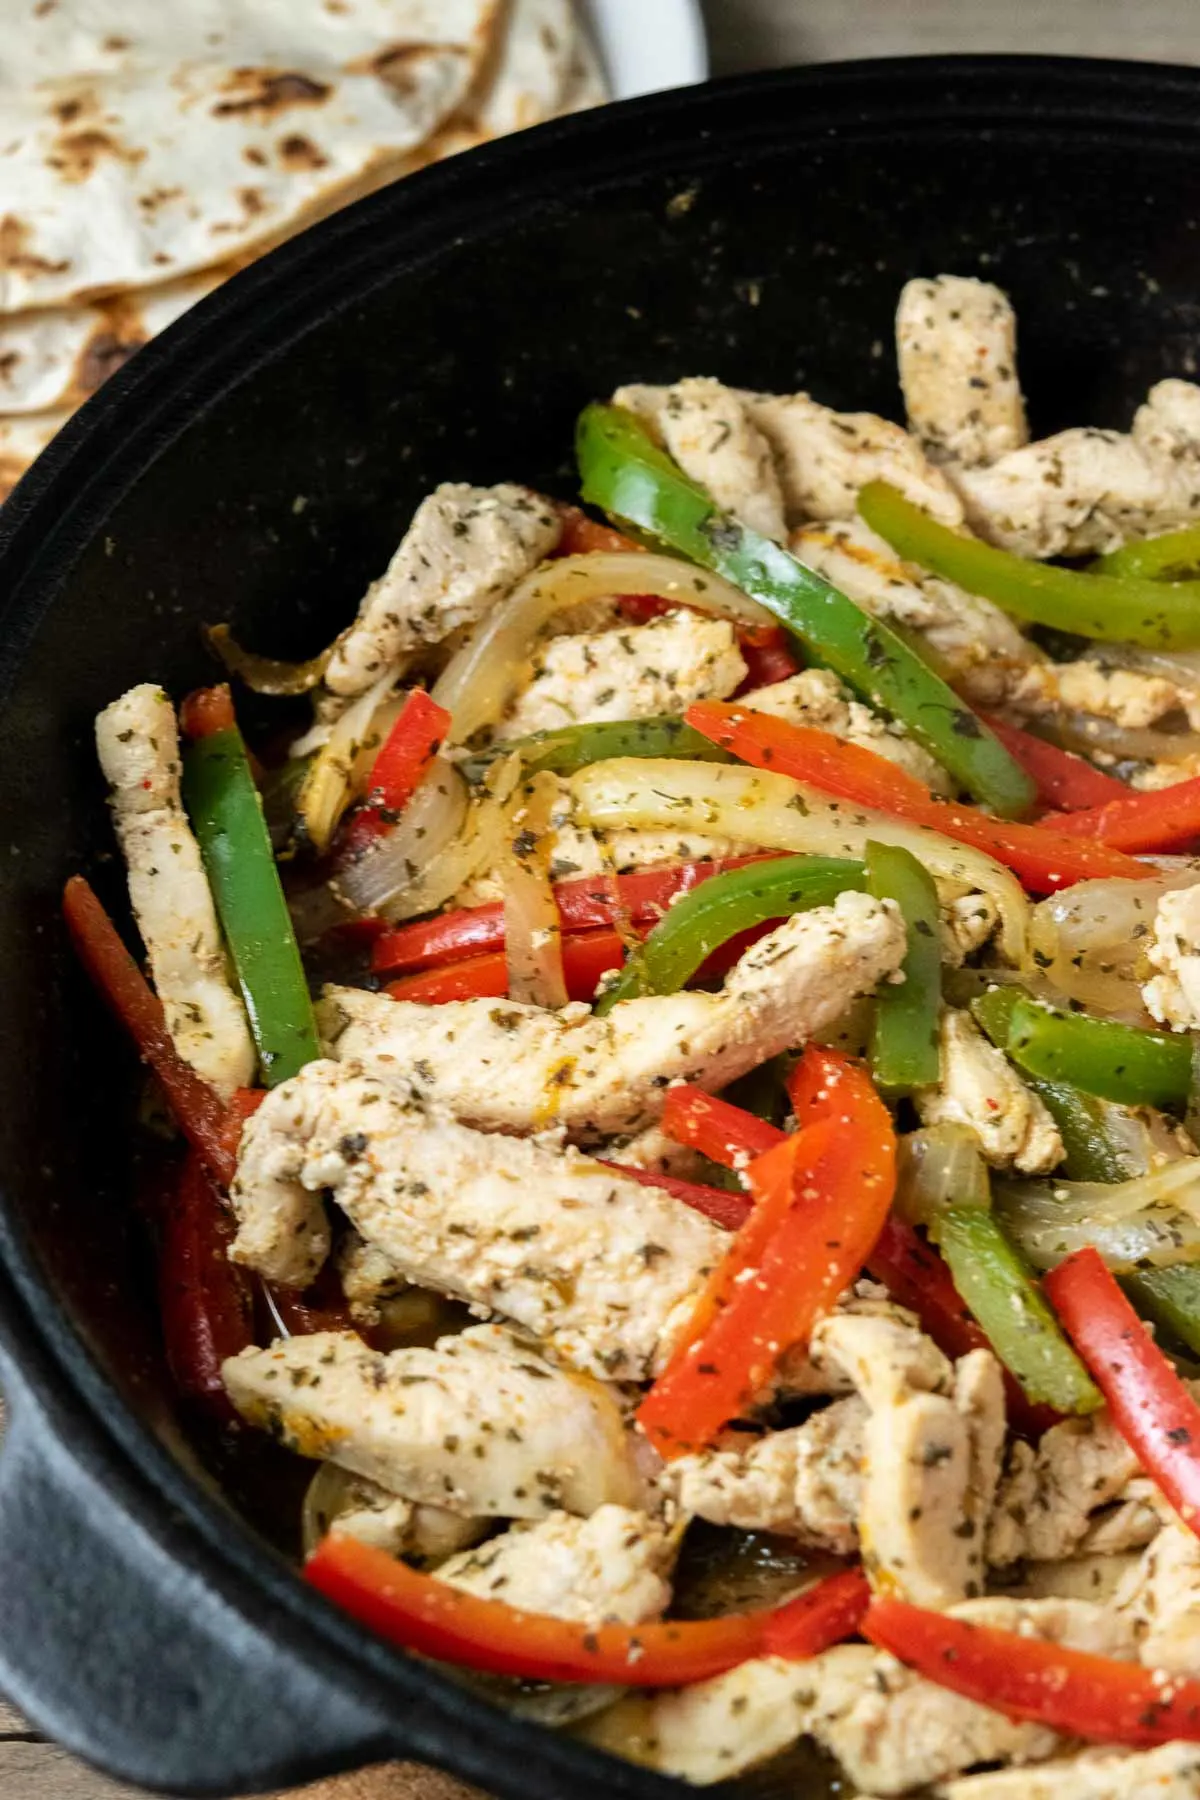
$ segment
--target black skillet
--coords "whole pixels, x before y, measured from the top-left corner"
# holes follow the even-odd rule
[[[0,1458],[0,1684],[37,1724],[114,1774],[183,1794],[280,1786],[383,1756],[414,1755],[522,1800],[665,1794],[679,1789],[504,1716],[364,1636],[317,1599],[222,1497],[171,1409],[130,1207],[132,1064],[69,962],[55,915],[62,878],[83,865],[115,902],[119,893],[89,734],[93,713],[130,683],[154,677],[178,693],[207,675],[199,623],[228,617],[244,639],[278,654],[306,653],[328,638],[387,559],[417,499],[439,479],[518,479],[572,494],[571,425],[581,403],[623,381],[709,372],[750,388],[811,390],[841,407],[898,409],[889,327],[899,285],[909,275],[949,270],[995,277],[1015,296],[1035,430],[1085,422],[1122,426],[1152,379],[1195,372],[1200,347],[1200,74],[1117,63],[995,59],[868,63],[737,80],[574,118],[418,176],[317,228],[218,292],[102,391],[23,482],[0,522],[0,1070],[0,1311],[12,1427]]]

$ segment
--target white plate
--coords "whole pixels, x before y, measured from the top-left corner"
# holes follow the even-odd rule
[[[621,99],[703,81],[708,73],[707,47],[699,0],[579,0],[607,74],[613,98]]]

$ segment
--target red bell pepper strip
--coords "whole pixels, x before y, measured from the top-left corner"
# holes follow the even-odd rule
[[[1120,795],[1089,809],[1053,819],[1054,828],[1061,833],[1086,837],[1128,852],[1159,851],[1189,843],[1200,834],[1200,778],[1194,778],[1160,790],[1139,792],[1123,789]]]
[[[506,955],[502,950],[407,974],[386,985],[386,992],[395,999],[434,1004],[473,998],[506,998],[510,989]],[[563,965],[569,999],[591,1002],[602,976],[621,967],[626,957],[626,941],[613,929],[577,933],[562,940]]]
[[[593,520],[577,506],[565,505],[561,509],[563,520],[562,532],[554,554],[563,557],[600,552],[618,552],[639,551],[643,548],[634,540],[609,525]]]
[[[1000,820],[971,806],[939,800],[917,778],[862,746],[842,742],[831,734],[752,711],[748,706],[705,700],[689,706],[684,718],[693,728],[753,766],[786,775],[830,793],[933,830],[984,851],[1006,865],[1034,892],[1051,892],[1087,878],[1145,879],[1153,872],[1127,855],[1102,843],[1081,840],[1075,831],[1083,814],[1072,815],[1071,835],[1061,823],[1055,829]]]
[[[730,1231],[738,1231],[744,1226],[751,1212],[751,1202],[745,1195],[689,1181],[654,1171],[614,1162],[601,1157],[604,1166],[644,1186],[654,1187],[666,1192]]]
[[[224,683],[196,690],[186,697],[180,708],[180,727],[184,736],[193,741],[235,728],[236,720],[229,684]]]
[[[178,1124],[214,1178],[224,1187],[232,1179],[236,1161],[229,1148],[228,1114],[219,1094],[178,1055],[168,1031],[162,1004],[142,974],[86,879],[75,875],[65,885],[63,900],[64,918],[75,949],[95,986],[134,1042],[141,1060],[151,1067],[161,1083]]]
[[[784,1140],[786,1134],[768,1122],[693,1085],[672,1086],[668,1091],[661,1122],[662,1131],[676,1142],[696,1149],[710,1160],[730,1169],[744,1169],[748,1163]]]
[[[370,776],[369,790],[373,803],[389,811],[398,812],[405,807],[443,743],[451,722],[450,714],[423,690],[418,688],[411,691],[376,757]]]
[[[919,1608],[897,1599],[875,1598],[862,1625],[863,1635],[933,1682],[1014,1718],[1038,1721],[1068,1736],[1135,1746],[1150,1746],[1174,1740],[1200,1741],[1200,1680],[1164,1676],[1162,1672]]]
[[[651,868],[618,875],[575,878],[553,885],[564,935],[614,925],[656,923],[673,900],[717,874],[773,858],[777,852]],[[372,954],[372,972],[382,974],[420,968],[457,960],[473,954],[504,949],[503,905],[497,903],[453,912],[387,930],[376,939]]]
[[[1111,800],[1128,797],[1130,791],[1125,784],[1095,768],[1084,759],[997,717],[980,713],[982,720],[1035,783],[1040,805],[1064,812],[1079,811],[1103,805]]]
[[[761,687],[771,685],[789,678],[799,672],[800,665],[792,650],[789,637],[783,627],[764,627],[759,633],[743,632],[739,634],[739,643],[742,655],[747,667],[747,674],[736,693],[740,696]]]
[[[761,1653],[769,1623],[781,1648],[775,1653],[799,1658],[818,1654],[855,1630],[865,1610],[861,1580],[854,1571],[840,1573],[775,1610],[696,1621],[654,1621],[632,1626],[609,1624],[593,1626],[517,1609],[500,1600],[471,1594],[424,1574],[349,1536],[330,1535],[318,1547],[304,1568],[307,1581],[369,1628],[395,1645],[482,1673],[564,1683],[614,1683],[650,1687],[676,1687],[715,1676]]]
[[[190,1150],[183,1165],[176,1191],[163,1217],[158,1262],[158,1292],[167,1363],[178,1391],[225,1424],[237,1418],[220,1375],[222,1363],[254,1343],[252,1290],[244,1271],[229,1261],[227,1251],[234,1237],[235,1225],[198,1152]]]
[[[862,1068],[836,1053],[808,1050],[809,1075],[801,1078],[800,1130],[751,1163],[746,1175],[757,1204],[697,1303],[687,1335],[639,1408],[638,1421],[666,1460],[704,1446],[766,1382],[781,1352],[806,1339],[814,1323],[862,1269],[886,1220],[895,1186],[895,1136],[890,1117]],[[804,1095],[804,1080],[811,1082],[811,1100]]]
[[[1200,1536],[1200,1407],[1156,1343],[1095,1249],[1088,1247],[1074,1253],[1045,1277],[1044,1287],[1067,1332],[1104,1395],[1117,1427],[1147,1471],[1185,1523]]]

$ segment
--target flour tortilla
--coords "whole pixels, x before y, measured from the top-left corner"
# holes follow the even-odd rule
[[[24,473],[71,415],[71,408],[40,414],[0,419],[0,501],[6,499]]]
[[[315,208],[327,206],[377,168],[420,148],[466,99],[492,45],[502,0],[185,0],[17,0],[0,36],[0,116],[4,119],[5,153],[0,160],[0,312],[45,307],[150,286],[239,257],[285,234]]]

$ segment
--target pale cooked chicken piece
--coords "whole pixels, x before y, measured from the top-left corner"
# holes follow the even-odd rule
[[[1024,1084],[1003,1053],[989,1042],[966,1011],[947,1007],[942,1013],[939,1030],[940,1078],[937,1086],[921,1090],[913,1096],[923,1124],[964,1124],[976,1135],[983,1156],[993,1167],[1045,1174],[1058,1165],[1065,1153],[1059,1130],[1043,1101]]]
[[[737,1776],[785,1750],[800,1737],[810,1736],[836,1755],[855,1790],[875,1796],[900,1795],[982,1763],[1047,1757],[1062,1740],[1045,1726],[1017,1722],[913,1674],[888,1655],[864,1645],[841,1645],[805,1662],[764,1657],[746,1662],[722,1675],[682,1689],[624,1701],[579,1729],[589,1742],[696,1785],[711,1785]]]
[[[961,967],[965,960],[991,939],[999,923],[999,913],[995,901],[982,892],[971,892],[948,900],[943,897],[940,912],[942,963],[952,967]]]
[[[1085,1540],[1094,1513],[1114,1502],[1139,1471],[1137,1460],[1105,1410],[1089,1416],[1064,1420],[1044,1433],[1036,1448],[1019,1439],[1011,1443],[988,1529],[987,1557],[990,1564],[1001,1568],[1022,1560],[1059,1561],[1073,1554]]]
[[[1004,697],[1006,707],[1021,716],[1050,717],[1062,710],[1085,713],[1134,730],[1152,727],[1176,711],[1185,714],[1192,729],[1200,729],[1200,687],[1185,687],[1162,675],[1130,670],[1104,668],[1097,662],[1084,659],[1066,663],[1034,662],[1014,679]]]
[[[376,1245],[367,1242],[355,1232],[349,1231],[339,1246],[337,1261],[340,1284],[352,1318],[359,1324],[369,1326],[379,1323],[385,1306],[405,1293],[412,1285],[402,1269]]]
[[[919,444],[902,427],[869,413],[843,413],[817,403],[804,393],[785,396],[743,392],[746,413],[771,446],[790,526],[802,520],[841,520],[853,515],[861,487],[877,478],[888,482],[932,515],[950,526],[962,522],[962,504],[943,472],[932,464]]]
[[[1147,1666],[1190,1678],[1200,1677],[1200,1541],[1160,1499],[1159,1510],[1164,1523],[1124,1581],[1114,1604],[1136,1634],[1140,1660]]]
[[[233,984],[200,851],[182,805],[180,786],[181,763],[175,711],[163,688],[149,682],[132,688],[97,715],[95,730],[99,761],[109,785],[114,826],[127,866],[130,899],[173,1044],[183,1059],[224,1097],[253,1081],[257,1058],[244,1008]]]
[[[992,283],[946,274],[907,281],[901,292],[896,315],[896,344],[899,375],[910,430],[934,462],[953,461],[964,467],[990,463],[1027,442],[1028,431],[1017,371],[1015,312],[1006,294]]]
[[[355,1062],[486,1130],[534,1130],[558,1123],[577,1138],[634,1131],[661,1116],[667,1085],[678,1078],[716,1090],[786,1048],[797,1046],[835,1021],[856,996],[870,991],[902,962],[905,945],[904,929],[893,904],[847,891],[833,905],[794,915],[746,951],[717,992],[690,991],[621,1001],[602,1019],[577,1004],[554,1013],[531,1005],[476,1000],[425,1006],[355,989],[330,988],[320,1010],[330,1055]]]
[[[911,738],[902,726],[887,721],[868,706],[852,698],[832,672],[812,667],[784,680],[755,689],[746,695],[743,703],[757,712],[764,712],[796,724],[827,731],[841,740],[867,748],[901,767],[941,794],[953,791],[948,776],[933,757]]]
[[[223,1377],[231,1399],[243,1417],[303,1456],[319,1457],[380,1484],[398,1497],[464,1515],[538,1519],[561,1508],[587,1516],[605,1502],[636,1506],[642,1494],[632,1446],[616,1396],[602,1384],[562,1371],[500,1326],[481,1326],[439,1341],[433,1349],[411,1347],[384,1354],[372,1350],[353,1333],[325,1332],[278,1341],[269,1349],[248,1349],[223,1364]]]
[[[1158,900],[1152,932],[1143,946],[1147,960],[1159,972],[1142,985],[1142,996],[1152,1017],[1173,1030],[1182,1031],[1200,1028],[1200,882],[1196,886],[1168,891]]]
[[[849,1395],[822,1408],[800,1425],[758,1436],[730,1430],[709,1450],[681,1457],[666,1466],[660,1485],[675,1497],[681,1510],[716,1525],[781,1534],[808,1546],[840,1555],[853,1555],[858,1543],[857,1519],[861,1503],[861,1466],[867,1409],[858,1395]]]
[[[494,735],[499,740],[518,738],[565,725],[679,714],[695,700],[727,697],[743,682],[747,672],[731,622],[680,609],[639,625],[551,638],[534,656],[531,676]]]
[[[605,1161],[683,1179],[703,1180],[708,1164],[700,1152],[667,1136],[660,1126],[652,1125],[631,1136],[616,1136],[598,1147],[595,1153]]]
[[[990,1771],[951,1781],[938,1789],[940,1800],[1195,1800],[1200,1791],[1200,1745],[1175,1740],[1160,1747],[1140,1752],[1103,1748],[1085,1749],[1066,1758],[1055,1758],[1039,1766]]]
[[[843,517],[825,525],[805,527],[792,535],[791,546],[798,559],[821,574],[872,616],[917,632],[978,704],[1000,704],[1015,677],[1040,655],[1005,614],[988,601],[901,561],[889,545],[856,517]]]
[[[782,494],[770,444],[751,421],[742,396],[713,378],[691,377],[665,388],[634,385],[617,389],[613,402],[634,412],[689,476],[705,488],[720,508],[763,536],[782,542],[786,534]]]
[[[723,1253],[727,1234],[681,1201],[622,1175],[558,1142],[478,1132],[405,1096],[401,1089],[334,1062],[316,1062],[271,1092],[245,1129],[234,1199],[244,1233],[281,1209],[287,1215],[300,1209],[292,1189],[316,1203],[326,1188],[364,1240],[378,1247],[411,1281],[513,1321],[572,1366],[595,1374],[646,1379],[660,1364],[711,1268]]]
[[[919,1330],[919,1323],[914,1313],[896,1304],[882,1285],[863,1277],[840,1295],[809,1341],[784,1352],[777,1364],[769,1394],[763,1396],[763,1403],[820,1395],[833,1396],[857,1392],[856,1367],[851,1373],[837,1355],[837,1333],[830,1333],[829,1320],[841,1314],[882,1319],[907,1332]],[[939,1373],[933,1385],[941,1385],[943,1378]],[[938,1363],[939,1372],[948,1365]]]
[[[463,1591],[502,1601],[523,1611],[598,1625],[611,1622],[633,1625],[662,1616],[671,1598],[670,1576],[680,1539],[659,1517],[609,1502],[582,1519],[560,1510],[535,1523],[515,1525],[476,1549],[452,1557],[435,1571],[438,1578]]]
[[[327,1522],[330,1535],[349,1536],[395,1557],[425,1564],[435,1563],[479,1543],[493,1523],[485,1516],[466,1517],[439,1506],[423,1505],[396,1496],[374,1482],[361,1477],[353,1477],[347,1490],[345,1509]]]
[[[446,482],[421,502],[385,573],[369,586],[356,619],[336,643],[325,677],[327,688],[338,696],[354,696],[373,686],[391,666],[399,672],[406,657],[423,646],[439,643],[455,631],[474,624],[555,548],[561,534],[562,516],[550,501],[526,488],[507,483],[488,488]]]
[[[1087,427],[1070,429],[1012,452],[986,468],[948,470],[964,502],[968,524],[990,542],[1028,557],[1046,557],[1108,551],[1130,538],[1160,533],[1200,517],[1200,388],[1181,380],[1158,382],[1139,409],[1130,435]]]

